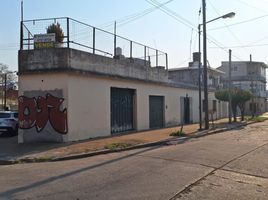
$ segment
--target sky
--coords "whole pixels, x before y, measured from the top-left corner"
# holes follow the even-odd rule
[[[113,22],[117,20],[117,34],[130,39],[165,52],[168,54],[169,64],[169,68],[173,68],[186,67],[191,59],[191,53],[198,50],[198,35],[197,30],[198,24],[202,23],[202,16],[199,17],[199,12],[201,5],[201,0],[137,0],[133,1],[119,0],[24,0],[24,20],[31,19],[58,17],[69,17],[100,28],[113,32]],[[210,66],[214,68],[219,67],[222,61],[227,61],[229,56],[227,51],[231,48],[233,55],[231,60],[238,61],[248,61],[251,53],[254,61],[268,62],[267,47],[268,49],[268,0],[207,0],[207,21],[223,15],[230,12],[236,12],[235,18],[225,19],[221,19],[207,24],[208,43],[207,52],[207,58]],[[1,0],[0,15],[0,62],[8,65],[11,70],[17,71],[18,65],[18,56],[20,32],[20,4],[21,0]],[[155,4],[168,2],[162,9],[156,8]],[[143,12],[150,9],[150,13]],[[130,16],[139,16],[130,19]]]

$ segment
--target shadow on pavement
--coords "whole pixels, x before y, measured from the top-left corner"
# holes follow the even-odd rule
[[[17,193],[23,192],[32,189],[37,188],[41,186],[45,185],[58,180],[61,179],[75,175],[86,171],[90,170],[106,165],[110,164],[129,158],[140,154],[146,152],[154,150],[163,147],[161,146],[154,146],[154,147],[143,149],[137,152],[130,154],[111,160],[106,161],[101,163],[92,165],[76,170],[72,171],[56,176],[55,176],[39,181],[26,186],[19,187],[5,191],[5,192],[0,193],[0,199],[3,197],[10,199]]]
[[[25,156],[34,153],[41,153],[41,152],[50,150],[56,148],[69,145],[71,144],[61,143],[36,143],[22,144],[18,144],[18,137],[17,135],[13,136],[5,134],[0,133],[0,161],[1,159],[3,160],[7,158],[14,158],[22,156]]]

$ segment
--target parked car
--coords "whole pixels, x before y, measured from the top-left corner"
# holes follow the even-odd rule
[[[4,132],[8,134],[9,135],[16,135],[18,132],[18,112],[16,111],[0,111],[0,132]]]

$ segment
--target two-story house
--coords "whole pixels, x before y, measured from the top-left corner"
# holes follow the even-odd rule
[[[246,115],[259,114],[263,113],[267,110],[267,106],[266,99],[267,101],[266,82],[266,70],[267,66],[264,62],[246,61],[233,61],[231,67],[231,83],[232,87],[235,87],[252,92],[254,96],[250,101],[246,103],[246,107],[245,112]],[[225,87],[227,87],[229,78],[228,76],[229,72],[229,62],[224,61],[218,69],[225,72],[222,76],[222,81]]]
[[[199,62],[199,57],[201,56],[198,52],[194,52],[196,53],[193,53],[193,61],[189,63],[188,67],[177,68],[169,69],[169,79],[172,81],[181,82],[191,84],[197,86],[198,86]],[[220,81],[221,79],[221,75],[225,73],[215,68],[208,67],[208,88],[214,90],[219,88],[222,86]],[[202,88],[204,84],[203,81],[203,67],[202,62],[200,67],[201,79],[201,86]]]
[[[171,82],[181,83],[196,86],[194,87],[199,87],[199,82],[198,78],[199,74],[199,59],[201,55],[199,52],[194,52],[193,55],[193,61],[189,63],[190,64],[186,67],[169,69],[168,72],[168,77]],[[222,88],[221,77],[224,73],[224,72],[218,69],[213,68],[209,66],[207,70],[208,74],[207,79],[208,87],[209,91],[213,92],[220,88]],[[209,99],[208,104],[210,113],[213,113],[213,118],[221,118],[219,117],[223,114],[221,113],[227,114],[227,110],[221,105],[223,105],[219,100],[218,102],[214,99]],[[200,64],[200,75],[201,95],[202,103],[203,101],[203,90],[204,86],[203,75],[203,66],[201,62]],[[203,110],[203,105],[201,105],[201,109]]]

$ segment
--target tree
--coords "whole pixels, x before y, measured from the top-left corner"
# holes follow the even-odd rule
[[[48,26],[47,29],[47,33],[55,33],[56,37],[55,40],[56,38],[56,42],[62,43],[64,39],[64,34],[63,30],[58,22],[56,23],[54,23]]]
[[[15,73],[10,70],[9,69],[8,65],[1,63],[0,64],[0,77],[2,85],[4,82],[4,76],[6,73],[7,77],[7,85],[9,85],[13,84],[13,85],[17,83],[17,77]]]
[[[232,109],[234,121],[234,122],[238,121],[236,120],[237,114],[237,108],[238,106],[241,112],[241,120],[243,121],[244,119],[245,103],[253,97],[251,96],[253,96],[251,92],[236,88],[234,88],[230,90],[231,99]],[[223,89],[225,90],[220,90],[215,92],[215,97],[219,100],[229,102],[229,89]]]
[[[0,95],[2,107],[2,109],[6,109],[7,105],[7,98],[8,90],[10,94],[10,92],[15,89],[16,91],[17,85],[17,78],[16,74],[12,71],[10,71],[8,65],[6,65],[2,63],[0,63],[0,86],[1,90],[0,91]]]

